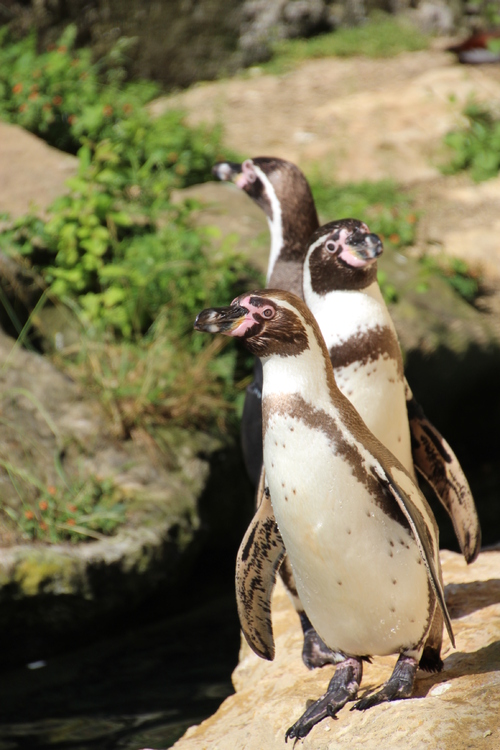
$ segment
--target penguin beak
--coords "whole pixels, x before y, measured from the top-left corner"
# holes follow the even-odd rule
[[[376,260],[383,253],[383,245],[378,235],[371,233],[368,234],[358,230],[349,239],[349,249],[356,258],[364,264],[368,264]]]
[[[212,333],[220,333],[231,336],[236,334],[233,333],[245,319],[249,312],[247,308],[236,305],[224,307],[206,309],[199,313],[194,324],[194,329],[198,331]]]
[[[212,168],[212,173],[215,178],[222,181],[234,182],[241,173],[242,171],[242,165],[234,162],[217,162]]]

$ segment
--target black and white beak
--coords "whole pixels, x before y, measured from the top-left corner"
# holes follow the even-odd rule
[[[249,313],[248,309],[237,304],[216,308],[209,308],[202,311],[198,314],[194,324],[194,329],[198,331],[212,333],[222,333],[226,335],[235,335],[234,332],[246,318]],[[255,321],[251,320],[252,324]]]
[[[371,233],[367,233],[360,229],[351,235],[347,243],[350,250],[356,258],[364,263],[368,263],[378,258],[383,253],[383,245],[378,235]]]
[[[228,162],[217,162],[212,168],[212,173],[215,178],[222,181],[234,182],[241,173],[242,171],[242,164],[226,161]]]

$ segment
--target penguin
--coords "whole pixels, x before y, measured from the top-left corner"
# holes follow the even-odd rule
[[[213,166],[212,173],[219,180],[233,182],[251,198],[263,210],[269,225],[271,243],[266,282],[267,286],[282,288],[302,296],[302,274],[305,249],[309,238],[319,225],[313,196],[308,182],[300,169],[292,163],[275,157],[257,157],[240,163],[230,162],[219,162]],[[255,360],[253,380],[246,390],[241,427],[241,439],[244,462],[247,472],[254,487],[258,487],[262,465],[262,432],[261,409],[262,370],[259,359]]]
[[[443,622],[454,647],[453,632],[443,593],[437,525],[430,508],[414,480],[398,459],[371,433],[347,397],[338,389],[325,342],[313,314],[299,297],[281,290],[267,289],[242,294],[227,307],[203,310],[196,318],[195,330],[238,337],[263,364],[263,457],[268,490],[259,509],[270,499],[275,519],[259,537],[260,552],[251,536],[244,537],[242,558],[254,557],[254,571],[272,579],[285,550],[292,568],[298,595],[314,628],[336,656],[338,665],[327,689],[286,732],[285,739],[301,739],[326,716],[335,716],[347,702],[355,700],[361,683],[364,660],[380,655],[398,654],[397,662],[391,677],[380,690],[355,702],[353,709],[364,710],[381,703],[411,696],[417,667],[440,672]],[[247,588],[249,600],[259,596],[258,585]],[[246,637],[246,621],[241,622]]]
[[[477,513],[469,486],[458,462],[446,440],[432,427],[419,407],[404,376],[402,355],[396,331],[377,281],[377,259],[383,251],[382,242],[376,234],[372,234],[365,223],[352,219],[329,222],[316,231],[310,239],[306,254],[303,275],[303,297],[318,323],[326,344],[339,388],[351,401],[371,431],[400,461],[414,479],[416,468],[428,481],[451,517],[457,538],[468,563],[476,558],[480,548],[481,534]]]

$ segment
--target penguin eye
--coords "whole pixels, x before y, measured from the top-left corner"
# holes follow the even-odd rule
[[[275,312],[274,308],[270,307],[264,307],[260,312],[261,316],[267,319],[272,319],[270,318],[274,317]]]
[[[326,249],[329,253],[333,253],[337,251],[337,243],[331,240],[330,240],[325,243],[325,247]]]

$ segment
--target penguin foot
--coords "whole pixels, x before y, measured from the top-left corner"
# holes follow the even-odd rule
[[[301,612],[300,617],[304,638],[302,653],[302,659],[306,667],[311,670],[316,668],[320,668],[328,664],[337,664],[345,657],[331,650],[323,641],[315,630],[305,612]]]
[[[339,710],[349,701],[356,697],[362,677],[362,660],[352,657],[348,657],[338,665],[335,673],[330,682],[326,694],[309,707],[294,725],[287,730],[285,737],[286,742],[290,739],[303,739],[310,731],[312,727],[328,716],[334,718]]]
[[[397,700],[409,697],[412,693],[418,661],[411,657],[401,654],[397,662],[394,670],[390,678],[381,690],[365,697],[355,703],[351,710],[366,710],[383,702]]]

